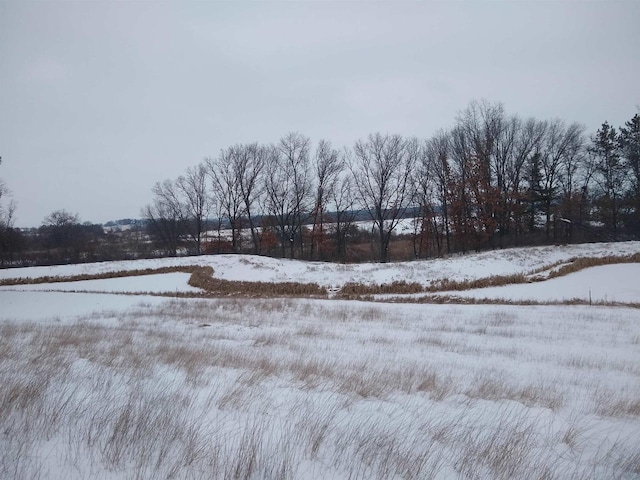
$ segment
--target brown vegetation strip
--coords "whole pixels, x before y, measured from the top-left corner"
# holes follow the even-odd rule
[[[495,305],[536,306],[572,305],[619,307],[640,308],[640,302],[629,302],[591,301],[578,298],[554,301],[520,300],[482,298],[460,297],[453,295],[426,295],[422,297],[413,297],[409,298],[401,297],[396,297],[381,299],[376,299],[372,297],[362,297],[357,300],[373,301],[381,303],[409,303],[432,304]]]
[[[640,253],[624,256],[591,257],[584,257],[572,258],[568,264],[562,266],[557,270],[549,274],[547,278],[554,278],[566,275],[587,268],[614,264],[629,263],[640,263]]]
[[[345,284],[340,290],[337,296],[341,298],[348,298],[352,296],[363,295],[390,294],[410,294],[421,293],[425,291],[423,286],[415,282],[395,281],[389,284],[373,284],[369,285],[351,282]]]
[[[458,281],[453,281],[446,279],[437,280],[424,290],[428,292],[457,291],[506,285],[523,283],[527,283],[526,274],[518,273],[520,274],[502,275],[498,275],[484,278]]]
[[[576,298],[564,300],[542,301],[527,299],[516,300],[506,299],[484,298],[461,297],[454,295],[426,295],[418,297],[405,297],[401,296],[393,297],[378,298],[372,295],[352,295],[341,298],[356,301],[383,303],[424,304],[430,304],[441,305],[445,304],[458,305],[502,305],[525,306],[543,306],[576,305],[590,306],[623,307],[640,309],[640,302],[589,301],[584,299]]]
[[[213,269],[210,267],[200,267],[197,271],[193,272],[189,281],[189,285],[199,288],[216,295],[233,296],[237,295],[246,296],[264,297],[285,296],[308,297],[327,297],[327,290],[316,283],[279,282],[261,282],[233,281],[218,279],[213,277]]]
[[[0,280],[0,286],[30,285],[35,284],[52,283],[73,282],[78,281],[130,277],[180,272],[185,273],[192,273],[202,267],[194,266],[176,266],[172,267],[165,267],[107,272],[91,274],[84,274],[65,276],[46,276],[30,278],[16,278]]]
[[[538,282],[570,274],[590,267],[626,263],[640,263],[640,253],[631,255],[623,256],[591,257],[574,257],[566,261],[562,261],[536,269],[528,273],[521,273],[506,275],[499,275],[483,278],[458,281],[446,279],[434,280],[430,285],[425,287],[418,283],[410,283],[403,281],[398,281],[388,284],[377,284],[369,285],[354,283],[347,283],[340,291],[337,296],[342,299],[351,299],[382,294],[396,294],[400,295],[422,293],[430,293],[450,291],[459,291],[507,285]],[[546,272],[559,266],[557,270],[549,272],[548,275],[532,276]]]
[[[525,274],[513,274],[511,275],[495,276],[477,279],[457,281],[446,279],[434,280],[432,284],[426,287],[418,283],[414,282],[396,281],[389,284],[374,284],[370,285],[354,283],[348,283],[338,292],[338,297],[345,299],[362,296],[385,294],[411,294],[431,292],[454,291],[459,291],[480,288],[485,288],[491,286],[500,286],[509,284],[526,283],[528,281]]]
[[[0,286],[13,286],[35,284],[70,282],[89,280],[95,280],[180,272],[185,273],[190,273],[189,285],[203,290],[207,293],[191,292],[176,292],[158,293],[146,292],[141,294],[149,295],[183,297],[224,296],[245,296],[266,297],[289,296],[327,297],[327,291],[316,283],[308,283],[286,282],[278,283],[264,282],[232,281],[213,278],[213,268],[206,266],[176,266],[151,269],[126,270],[93,274],[86,274],[67,276],[46,276],[34,278],[20,278],[1,280]]]

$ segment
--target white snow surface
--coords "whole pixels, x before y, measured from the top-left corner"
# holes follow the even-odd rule
[[[35,291],[89,292],[114,293],[172,293],[199,292],[203,290],[187,285],[191,274],[179,272],[115,278],[76,281],[70,282],[60,282],[0,287],[0,291],[4,290]]]
[[[157,305],[166,300],[162,297],[121,295],[86,293],[69,293],[34,291],[14,291],[6,290],[0,290],[0,320],[23,321],[31,320],[53,322],[85,316],[94,313],[103,314],[107,312],[127,312],[134,307],[141,305]]]
[[[628,242],[515,248],[462,255],[452,255],[447,258],[386,263],[342,264],[303,261],[246,255],[216,255],[98,263],[43,267],[31,267],[0,270],[0,279],[21,278],[33,278],[47,276],[68,276],[165,267],[194,265],[211,266],[214,270],[214,277],[230,280],[248,281],[317,283],[329,287],[339,287],[348,282],[371,284],[390,283],[396,281],[416,282],[426,286],[435,280],[446,279],[457,281],[509,274],[528,273],[537,268],[577,257],[595,257],[611,255],[628,255],[640,252],[640,242]]]
[[[608,265],[588,268],[568,275],[534,283],[518,284],[467,290],[456,292],[442,292],[438,295],[451,295],[465,298],[488,299],[516,301],[558,302],[572,300],[611,302],[640,303],[640,263]]]

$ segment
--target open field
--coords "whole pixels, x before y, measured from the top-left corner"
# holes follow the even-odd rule
[[[114,294],[109,292],[164,292],[190,288],[187,273],[174,272],[155,275],[0,287],[0,479],[58,478],[381,479],[640,479],[640,308],[562,305],[549,306],[396,304],[297,298],[173,298]],[[637,263],[588,269],[543,282],[492,288],[509,289],[551,285],[547,290],[557,293],[591,276],[606,283],[603,293],[628,286],[627,303],[640,303],[633,287]],[[368,267],[390,278],[403,272],[436,269],[428,262],[402,265],[330,266],[279,261],[292,267],[269,275],[281,282],[297,268],[310,273],[305,280],[325,285],[312,269],[333,268],[354,279]],[[526,273],[537,269],[525,249],[493,254],[493,272]],[[261,279],[250,272],[270,269],[257,257],[196,258],[200,262],[234,262],[246,271],[213,272],[244,281]],[[83,269],[122,271],[122,265],[97,264],[93,266],[58,267],[29,276],[87,274]],[[568,248],[544,256],[550,271],[577,254]],[[468,269],[450,259],[436,261],[459,273],[458,279],[470,278],[479,268]],[[589,246],[589,256],[615,254],[610,244]],[[637,244],[620,244],[619,254],[632,255],[639,249]],[[615,269],[607,281],[600,269]],[[67,290],[83,290],[107,293],[72,293]],[[459,260],[473,266],[471,256]]]
[[[432,260],[383,264],[338,264],[301,261],[242,255],[224,255],[159,259],[0,270],[0,293],[8,291],[63,291],[67,292],[148,294],[169,296],[210,297],[230,296],[279,297],[285,296],[438,303],[486,302],[537,303],[575,303],[624,304],[635,306],[640,298],[640,284],[634,281],[640,272],[640,242],[627,242],[509,249]]]

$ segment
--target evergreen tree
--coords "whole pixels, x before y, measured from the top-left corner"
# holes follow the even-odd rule
[[[594,158],[595,164],[595,180],[600,187],[602,196],[600,203],[601,220],[612,233],[614,241],[618,239],[618,228],[620,204],[623,193],[625,175],[626,171],[625,166],[621,159],[618,132],[605,121],[592,140],[590,151]]]
[[[631,184],[628,195],[632,212],[630,224],[631,230],[635,233],[636,237],[640,237],[640,115],[636,114],[630,121],[626,122],[625,127],[620,127],[619,141],[620,151],[625,163],[626,168],[629,175]]]

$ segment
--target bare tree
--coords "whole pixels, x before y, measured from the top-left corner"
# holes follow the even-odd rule
[[[232,252],[237,253],[240,246],[241,230],[242,225],[241,222],[245,207],[241,184],[238,175],[238,164],[241,162],[243,154],[243,146],[237,145],[221,151],[220,155],[214,159],[210,158],[206,159],[207,170],[213,185],[213,193],[224,216],[228,220],[231,231],[232,243]]]
[[[492,169],[498,193],[498,198],[496,207],[494,211],[498,231],[499,247],[503,246],[504,238],[509,230],[510,210],[509,206],[510,202],[510,189],[508,172],[513,158],[516,141],[521,125],[520,119],[516,116],[506,118],[501,115],[497,120],[497,124],[492,163]]]
[[[492,132],[495,136],[491,141],[495,147],[492,156],[491,183],[495,186],[496,196],[496,203],[492,208],[498,232],[499,247],[503,247],[505,238],[514,231],[516,244],[522,229],[522,216],[526,210],[525,200],[527,195],[524,190],[525,184],[527,163],[534,151],[538,147],[547,124],[531,119],[524,121],[515,115],[507,117],[503,116],[501,110],[493,110],[494,119],[492,124],[496,126]]]
[[[63,209],[53,212],[45,217],[40,228],[41,235],[45,238],[46,246],[50,251],[53,261],[65,263],[76,262],[80,261],[80,252],[82,245],[82,233],[80,229],[80,220],[78,214],[73,214]]]
[[[491,104],[485,101],[474,101],[458,116],[455,127],[451,131],[452,180],[450,189],[453,226],[456,232],[456,237],[464,252],[470,247],[478,249],[482,246],[492,246],[497,225],[496,217],[499,213],[500,203],[500,189],[497,185],[496,160],[496,146],[504,124],[504,112],[501,104]],[[501,177],[500,184],[505,180]]]
[[[203,236],[206,232],[207,228],[207,220],[212,207],[212,200],[209,195],[207,181],[207,171],[204,165],[201,164],[197,166],[188,168],[185,175],[178,178],[176,182],[176,187],[181,198],[180,201],[181,205],[179,210],[188,233],[196,247],[196,254],[201,254]]]
[[[310,139],[298,133],[290,133],[281,139],[277,147],[271,147],[267,162],[267,172],[265,178],[265,186],[268,212],[273,216],[279,230],[282,256],[286,255],[286,247],[289,243],[291,258],[295,257],[296,243],[301,253],[303,249],[302,227],[308,207],[311,190],[311,184],[309,170],[309,159]]]
[[[338,150],[333,149],[330,142],[326,140],[320,140],[316,150],[315,159],[315,203],[311,213],[313,225],[312,230],[310,256],[312,259],[321,254],[322,247],[325,237],[325,231],[324,226],[327,204],[336,186],[339,174],[344,168],[344,159]]]
[[[0,229],[8,229],[13,228],[15,217],[16,204],[14,200],[10,200],[6,205],[0,202]],[[0,200],[2,196],[9,197],[9,190],[4,187],[4,185],[0,184]]]
[[[458,246],[464,253],[470,248],[478,249],[493,237],[495,230],[494,212],[497,201],[497,189],[492,188],[490,182],[491,178],[489,169],[490,165],[475,153],[473,142],[466,129],[458,125],[451,130],[451,179],[449,187],[450,197],[450,217]]]
[[[13,218],[15,210],[15,203],[11,200],[5,208],[3,201],[3,197],[5,199],[11,195],[10,191],[3,180],[0,177],[0,228],[10,228],[13,224]],[[2,159],[0,156],[0,164],[2,163]]]
[[[333,231],[336,244],[336,254],[341,261],[346,261],[348,239],[351,228],[354,224],[355,216],[354,208],[355,198],[352,177],[348,175],[342,175],[340,180],[337,181],[336,186],[331,192],[330,198],[335,214],[333,225]]]
[[[11,261],[13,252],[17,247],[14,240],[16,236],[13,227],[14,227],[16,204],[11,198],[5,205],[5,200],[11,196],[11,193],[1,178],[0,180],[0,267]],[[0,156],[0,163],[3,161]]]
[[[10,200],[5,207],[3,198],[4,199],[10,198],[11,193],[2,179],[0,179],[0,229],[12,228],[14,219],[15,208],[16,208],[14,200]]]
[[[181,238],[193,245],[191,252],[201,255],[203,238],[206,232],[208,216],[212,207],[212,200],[208,192],[206,167],[202,164],[187,169],[186,173],[174,181],[168,179],[162,182],[157,182],[152,189],[154,197],[153,202],[145,207],[142,212],[143,217],[147,219],[151,233],[161,241],[168,255],[176,255]]]
[[[575,123],[568,126],[561,120],[552,120],[547,126],[540,149],[541,196],[543,208],[546,220],[546,226],[545,230],[547,239],[549,239],[552,225],[552,206],[559,197],[563,171],[563,165],[568,157],[574,153],[576,144],[581,142],[583,127]]]
[[[260,240],[255,219],[256,214],[255,210],[261,205],[259,201],[263,192],[262,174],[268,155],[268,147],[261,146],[255,143],[242,146],[242,154],[238,156],[238,161],[234,166],[244,205],[244,210],[250,230],[253,246],[253,254],[259,253],[260,244]]]
[[[387,262],[389,258],[388,250],[392,233],[405,213],[412,196],[411,173],[416,162],[419,149],[418,142],[414,140],[408,141],[399,135],[384,135],[378,133],[368,136],[367,141],[357,141],[354,147],[354,161],[351,167],[358,200],[362,206],[368,211],[378,235],[379,258],[380,262]]]
[[[20,231],[14,228],[16,205],[14,201],[10,201],[6,207],[0,204],[0,268],[12,262],[16,251],[20,250],[22,246]]]
[[[224,217],[228,220],[232,233],[232,250],[237,253],[241,246],[242,232],[245,220],[249,227],[251,235],[253,253],[259,253],[260,237],[256,220],[256,210],[259,206],[259,200],[263,192],[262,174],[270,151],[269,147],[260,146],[256,143],[250,144],[239,144],[222,151],[218,158],[206,160],[207,170],[212,180],[213,194],[216,199]]]
[[[493,158],[493,172],[495,176],[495,182],[498,192],[498,202],[495,209],[495,216],[497,224],[499,246],[503,248],[505,236],[509,234],[513,215],[514,199],[516,185],[512,185],[511,181],[517,179],[511,174],[513,168],[517,168],[515,156],[522,125],[521,119],[515,115],[508,118],[502,118],[498,120],[499,125],[495,142]]]
[[[436,213],[437,185],[429,172],[430,168],[427,155],[423,155],[418,163],[412,176],[414,197],[413,203],[415,206],[412,222],[413,230],[412,234],[413,252],[415,258],[419,258],[429,254],[432,248],[432,244],[436,244],[436,251],[440,254],[442,246],[442,236],[440,231]]]
[[[450,207],[452,176],[450,161],[450,148],[451,137],[449,132],[442,130],[431,138],[425,141],[419,154],[413,177],[415,201],[419,210],[419,216],[414,223],[414,252],[417,257],[422,255],[425,248],[432,248],[435,244],[435,253],[442,254],[444,247],[448,253],[452,249],[451,242]]]
[[[506,178],[507,204],[508,215],[512,218],[515,232],[515,243],[519,244],[524,228],[523,218],[527,210],[527,204],[530,200],[530,191],[527,191],[528,181],[527,168],[530,164],[531,158],[539,148],[541,141],[546,130],[546,123],[530,118],[519,123],[511,158],[508,161]]]
[[[301,257],[304,251],[303,225],[307,219],[310,206],[312,187],[309,156],[311,143],[309,138],[297,133],[290,133],[281,139],[279,143],[279,149],[284,158],[286,170],[291,179],[291,185],[292,227],[291,256],[294,257],[294,250],[297,241]]]
[[[587,193],[587,187],[593,172],[586,161],[585,150],[584,126],[577,124],[572,124],[568,131],[568,143],[561,162],[560,181],[560,203],[559,212],[566,230],[565,240],[571,242],[575,225],[582,226],[586,209]]]
[[[418,168],[421,177],[427,177],[422,182],[428,182],[425,190],[431,190],[435,204],[432,208],[435,217],[435,210],[440,211],[440,223],[434,217],[434,229],[438,237],[438,254],[442,253],[438,230],[438,222],[440,225],[440,230],[444,232],[447,253],[451,253],[451,243],[449,211],[450,209],[449,201],[450,195],[449,189],[451,184],[450,153],[450,136],[448,132],[444,131],[440,131],[425,143],[422,166]]]
[[[292,206],[290,203],[290,193],[291,189],[289,176],[287,175],[278,149],[272,146],[269,150],[266,167],[266,172],[264,180],[264,186],[266,194],[266,210],[278,229],[282,257],[286,257],[286,251],[288,240],[293,241],[291,230],[292,218]],[[263,219],[262,223],[264,231],[265,218]]]
[[[180,238],[184,232],[183,215],[181,203],[177,195],[174,183],[170,179],[163,182],[157,182],[152,189],[154,197],[152,203],[143,208],[142,213],[143,217],[147,220],[150,234],[159,240],[163,247],[166,254],[173,256],[177,254]]]
[[[492,104],[485,100],[478,101],[474,100],[458,115],[457,124],[467,138],[474,159],[480,167],[481,173],[486,176],[482,180],[489,186],[492,182],[491,174],[494,173],[499,189],[503,181],[504,175],[502,164],[506,155],[496,155],[497,145],[501,136],[505,130],[505,117],[504,108],[501,103]],[[502,142],[503,146],[511,147],[512,141]],[[512,136],[507,129],[507,137]]]

